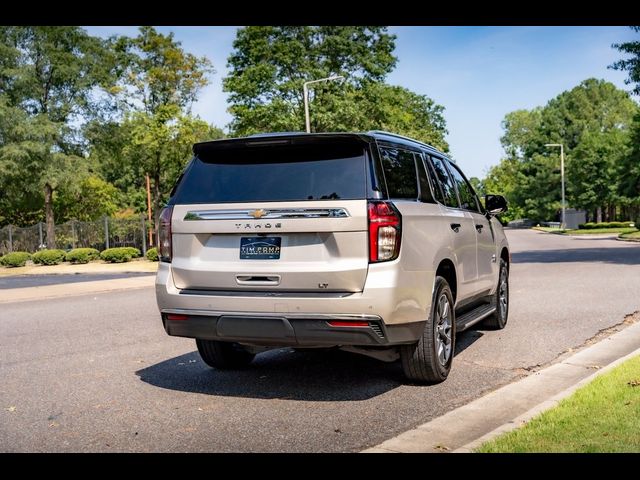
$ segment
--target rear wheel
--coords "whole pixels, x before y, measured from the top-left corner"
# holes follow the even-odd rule
[[[400,350],[402,366],[406,377],[411,380],[418,382],[440,383],[446,379],[450,371],[454,354],[455,338],[455,317],[453,297],[447,281],[441,277],[436,277],[435,285],[430,314],[421,337],[417,343],[409,345],[403,345]]]
[[[509,308],[509,295],[508,272],[508,266],[504,259],[501,259],[500,264],[500,273],[497,287],[495,297],[496,311],[484,321],[485,327],[496,330],[503,329],[507,324]]]
[[[236,369],[248,366],[254,358],[255,354],[250,353],[237,343],[225,342],[210,340],[196,339],[196,343],[199,354],[207,365],[219,369]]]

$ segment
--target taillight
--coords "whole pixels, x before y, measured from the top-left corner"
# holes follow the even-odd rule
[[[369,256],[370,262],[377,262],[393,260],[398,257],[400,247],[401,231],[401,215],[391,203],[379,201],[370,201],[368,205],[369,233]]]
[[[165,262],[171,262],[172,258],[172,242],[171,221],[173,206],[169,206],[162,209],[159,220],[158,244],[160,261]]]

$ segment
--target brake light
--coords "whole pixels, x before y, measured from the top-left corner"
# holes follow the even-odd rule
[[[368,205],[369,235],[369,258],[371,263],[393,260],[398,257],[400,247],[401,231],[401,215],[391,203],[380,201],[370,201]]]
[[[172,242],[171,221],[173,206],[169,206],[162,209],[159,220],[158,246],[160,261],[165,262],[171,262],[172,258]]]

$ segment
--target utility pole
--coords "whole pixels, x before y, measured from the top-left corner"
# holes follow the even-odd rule
[[[146,185],[147,197],[148,217],[149,225],[148,232],[149,246],[153,245],[152,223],[152,214],[151,199],[150,182],[150,178],[148,174],[146,174]]]

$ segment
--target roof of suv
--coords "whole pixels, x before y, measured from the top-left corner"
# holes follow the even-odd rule
[[[448,156],[431,145],[401,135],[379,130],[373,130],[366,132],[338,132],[316,133],[294,132],[279,132],[254,134],[250,136],[217,140],[207,141],[194,144],[193,149],[195,154],[205,151],[208,147],[225,148],[233,147],[239,144],[249,146],[286,144],[292,141],[304,143],[317,139],[346,139],[353,138],[368,142],[379,140],[402,144],[414,147],[418,146],[439,154]]]

